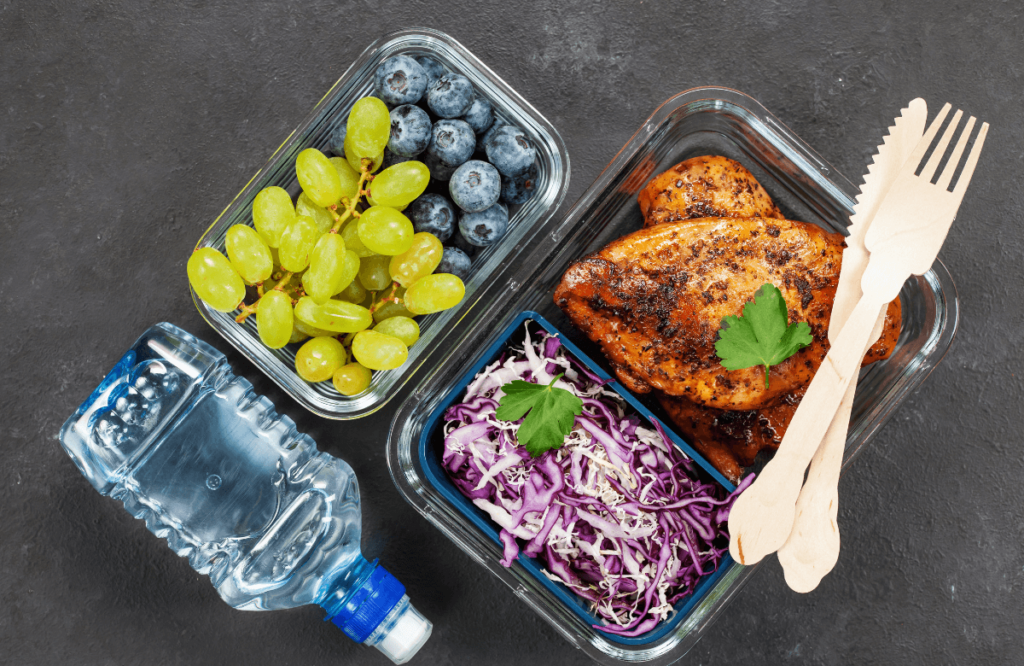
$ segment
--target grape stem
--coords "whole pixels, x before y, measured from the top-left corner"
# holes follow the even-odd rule
[[[401,299],[395,296],[396,291],[399,285],[399,284],[396,280],[392,285],[391,290],[387,297],[380,300],[380,301],[373,303],[370,309],[371,314],[388,302],[400,303]]]
[[[355,197],[351,200],[343,197],[342,201],[345,205],[345,210],[340,216],[337,212],[337,204],[333,204],[327,207],[328,212],[333,216],[335,223],[330,230],[329,233],[337,234],[345,221],[350,217],[358,218],[361,215],[355,210],[363,196],[369,193],[363,187],[374,178],[370,173],[372,166],[372,160],[364,157],[361,161],[361,169]]]
[[[257,311],[259,303],[265,294],[261,282],[256,289],[261,296],[251,305],[246,305],[243,301],[239,306],[241,313],[236,317],[235,321],[240,324],[244,322],[249,316]],[[294,272],[287,272],[271,291],[283,291],[293,276]]]

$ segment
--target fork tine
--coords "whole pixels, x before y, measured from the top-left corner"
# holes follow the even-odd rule
[[[904,165],[908,166],[913,165],[913,170],[916,171],[939,129],[943,121],[951,108],[951,104],[947,103],[940,110],[938,114],[929,126],[909,157]]]
[[[986,122],[983,123],[962,171],[959,177],[953,193],[958,202],[962,199],[971,179],[978,160],[990,125]]]
[[[958,109],[946,129],[931,155],[927,163],[921,172],[920,177],[925,180],[930,182],[933,176],[941,159],[945,153],[950,141],[963,114],[962,110]]]
[[[975,116],[971,116],[967,122],[941,175],[936,185],[943,190],[947,189],[958,164],[959,164],[962,154],[973,130],[976,120]]]

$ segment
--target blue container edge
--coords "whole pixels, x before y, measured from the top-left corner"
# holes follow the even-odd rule
[[[480,370],[493,361],[512,335],[527,321],[535,322],[551,335],[557,335],[567,350],[601,379],[612,381],[605,386],[621,396],[641,417],[652,423],[661,421],[539,313],[527,310],[519,314],[486,350],[478,362],[471,367],[449,392],[446,398],[429,417],[421,433],[418,448],[419,460],[427,480],[461,513],[500,547],[501,543],[497,527],[485,513],[476,507],[458,491],[448,478],[436,456],[431,454],[431,443],[443,414],[457,399]],[[625,637],[600,631],[601,636],[613,642],[630,646],[640,646],[655,642],[673,631],[714,586],[722,575],[736,564],[727,552],[716,570],[704,576],[690,596],[677,603],[672,616],[647,633],[636,637]],[[563,584],[552,580],[543,573],[540,562],[521,553],[512,566],[521,566],[586,623],[591,626],[602,625],[601,621],[586,609],[584,601]],[[709,475],[729,492],[735,491],[735,486],[671,429],[662,424],[666,433],[675,445],[690,457]]]

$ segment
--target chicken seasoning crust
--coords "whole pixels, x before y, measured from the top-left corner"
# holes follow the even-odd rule
[[[601,346],[617,377],[629,389],[639,393],[653,392],[686,438],[733,482],[762,448],[777,449],[805,388],[828,351],[827,329],[842,261],[843,238],[812,224],[784,219],[761,186],[742,165],[722,157],[707,156],[690,159],[654,178],[638,196],[646,227],[616,240],[568,268],[554,294],[554,300],[578,328]],[[737,314],[765,281],[778,286],[788,306],[790,321],[807,321],[814,342],[771,369],[769,389],[765,389],[763,366],[729,372],[721,366],[714,347],[722,317]],[[887,357],[895,346],[902,320],[898,298],[890,305],[883,335],[866,356],[865,363]]]

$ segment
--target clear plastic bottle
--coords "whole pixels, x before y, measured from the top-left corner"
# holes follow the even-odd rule
[[[297,432],[293,420],[277,414],[268,399],[255,394],[249,381],[234,375],[223,354],[174,325],[160,323],[144,333],[62,428],[60,438],[64,448],[97,491],[118,499],[199,573],[208,575],[223,599],[234,608],[249,610],[281,609],[318,603],[351,639],[377,647],[396,663],[406,663],[428,639],[433,626],[409,602],[403,585],[375,562],[368,562],[360,553],[361,518],[358,487],[353,470],[343,460],[318,452],[312,439]]]

